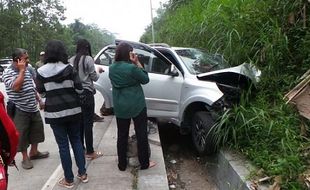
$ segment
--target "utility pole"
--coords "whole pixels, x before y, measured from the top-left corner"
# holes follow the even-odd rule
[[[152,29],[151,27],[152,31],[152,43],[155,43],[154,26],[153,18],[153,14],[152,1],[152,0],[150,0],[151,15],[152,27],[151,25]]]

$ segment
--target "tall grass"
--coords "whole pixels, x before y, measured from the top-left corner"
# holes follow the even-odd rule
[[[225,112],[220,121],[215,129],[215,133],[217,138],[217,143],[223,146],[229,146],[240,151],[245,155],[259,168],[263,168],[267,176],[282,176],[284,180],[283,186],[288,186],[296,182],[299,176],[305,169],[305,161],[301,153],[301,145],[305,143],[300,134],[299,127],[299,117],[290,106],[285,104],[282,102],[271,104],[265,101],[264,97],[259,93],[257,99],[253,100],[249,103],[242,103]],[[295,185],[295,187],[300,187],[300,185]]]
[[[300,137],[299,132],[301,121],[299,116],[292,106],[284,104],[283,95],[289,91],[296,84],[297,80],[310,66],[310,43],[309,16],[304,14],[310,12],[309,3],[305,0],[193,0],[170,0],[166,7],[166,11],[155,21],[155,38],[157,42],[164,42],[175,46],[198,47],[214,53],[222,53],[232,66],[247,62],[251,62],[257,65],[262,71],[262,77],[255,95],[245,96],[244,100],[251,101],[242,101],[240,105],[233,108],[224,114],[217,129],[218,143],[226,146],[230,146],[242,152],[268,175],[280,175],[283,179],[282,189],[301,189],[302,185],[297,179],[307,166],[302,149],[309,144],[309,139]],[[141,40],[147,42],[147,31]]]

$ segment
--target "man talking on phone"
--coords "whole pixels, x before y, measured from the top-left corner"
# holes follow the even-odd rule
[[[29,63],[29,58],[28,54],[26,50],[21,48],[17,48],[12,52],[13,63],[4,71],[3,76],[3,81],[5,85],[7,94],[9,98],[8,102],[10,108],[11,116],[20,135],[18,147],[18,152],[21,152],[22,156],[22,167],[25,169],[29,169],[33,168],[33,164],[30,160],[37,159],[46,158],[49,156],[49,152],[42,152],[38,151],[38,143],[44,142],[44,131],[42,119],[38,107],[38,103],[42,106],[42,102],[40,98],[35,89],[33,78],[31,74],[27,68]],[[27,150],[30,144],[31,146],[29,153],[29,155]]]

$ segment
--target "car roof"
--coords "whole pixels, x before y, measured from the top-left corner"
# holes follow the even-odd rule
[[[152,52],[154,52],[156,56],[157,56],[169,62],[171,62],[171,61],[159,52],[156,48],[157,47],[152,47],[149,45],[141,42],[137,42],[125,40],[121,40],[117,39],[115,41],[116,46],[117,45],[122,42],[124,42],[128,43],[134,48],[136,48],[149,51]]]
[[[168,44],[164,43],[149,43],[151,44],[146,44],[152,47],[165,47],[169,48],[170,46]]]

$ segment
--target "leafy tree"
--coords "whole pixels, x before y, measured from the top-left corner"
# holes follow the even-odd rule
[[[1,27],[0,30],[1,34],[5,34],[0,36],[0,56],[9,56],[13,48],[18,47],[22,47],[28,50],[31,57],[33,61],[38,57],[38,53],[42,50],[47,39],[51,39],[60,36],[59,33],[64,31],[62,25],[58,22],[64,18],[64,7],[60,5],[58,0],[2,0],[0,3],[0,23]]]
[[[75,45],[78,38],[85,38],[89,40],[93,48],[92,52],[97,52],[104,46],[113,42],[115,38],[109,31],[101,29],[95,25],[86,25],[77,20],[73,23],[66,26],[59,22],[65,19],[64,11],[65,9],[59,0],[0,0],[0,57],[9,57],[13,49],[17,47],[21,47],[27,49],[29,52],[31,60],[34,64],[38,58],[39,52],[43,50],[47,41],[54,39],[62,40],[67,46],[69,55],[73,55],[75,51]]]
[[[97,52],[103,47],[106,45],[110,44],[115,40],[115,36],[113,34],[106,30],[101,29],[96,25],[86,25],[81,22],[77,19],[74,23],[70,24],[69,25],[70,30],[71,29],[73,37],[73,45],[76,44],[77,40],[83,38],[87,39],[91,44],[92,46],[92,52]],[[72,51],[70,52],[72,53],[76,50]]]

